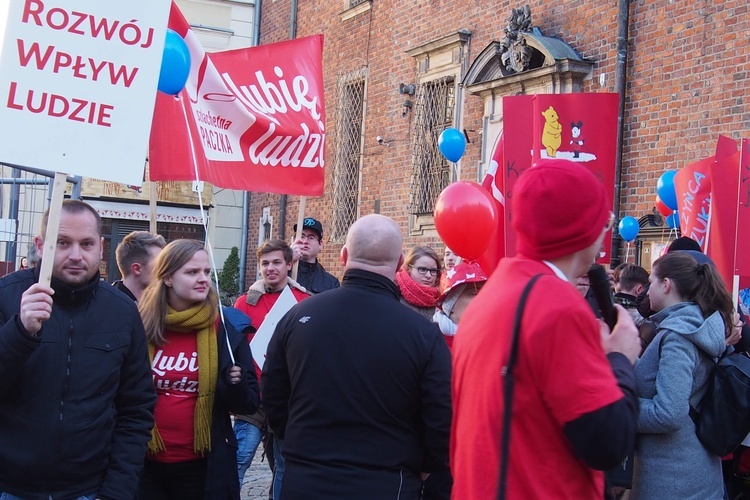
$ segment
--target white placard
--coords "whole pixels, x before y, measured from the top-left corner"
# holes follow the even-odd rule
[[[117,2],[77,2],[70,0],[0,0],[0,123],[4,132],[0,135],[0,162],[141,186],[160,69],[171,0],[132,0]]]
[[[263,322],[255,334],[250,344],[254,360],[262,370],[266,358],[266,354],[269,342],[279,321],[298,302],[290,289],[287,285],[281,293],[275,304],[267,314]]]

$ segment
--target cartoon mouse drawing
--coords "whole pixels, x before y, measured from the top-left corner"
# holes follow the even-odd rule
[[[580,158],[580,153],[584,151],[584,143],[585,141],[582,135],[582,131],[581,131],[583,124],[582,120],[577,122],[571,122],[571,130],[572,140],[570,141],[570,145],[573,152],[573,158]]]
[[[559,115],[551,105],[547,110],[543,111],[542,114],[545,118],[545,122],[542,133],[542,145],[546,148],[547,156],[551,158],[555,157],[557,151],[560,147],[562,140],[562,126],[559,122]]]

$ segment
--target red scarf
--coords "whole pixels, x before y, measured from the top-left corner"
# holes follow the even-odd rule
[[[411,305],[419,307],[436,307],[440,296],[440,291],[438,287],[434,286],[428,286],[422,285],[413,280],[406,270],[402,269],[396,273],[396,282],[405,300]]]

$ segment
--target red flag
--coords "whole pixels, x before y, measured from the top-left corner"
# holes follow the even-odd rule
[[[151,180],[204,180],[221,187],[242,190],[318,196],[323,194],[324,184],[325,115],[322,73],[322,35],[313,36],[279,43],[209,54],[205,53],[180,11],[173,2],[168,25],[185,39],[191,53],[191,69],[187,84],[177,97],[159,94],[156,103],[149,150],[149,171]]]
[[[498,264],[501,258],[505,257],[505,203],[503,175],[503,170],[505,169],[504,154],[504,143],[503,132],[501,132],[494,150],[488,171],[482,183],[483,188],[487,190],[493,197],[496,203],[496,207],[498,212],[498,228],[484,255],[477,261],[484,272],[489,276],[494,270]]]
[[[728,289],[732,290],[735,271],[735,253],[737,245],[737,230],[740,180],[740,156],[735,143],[730,139],[720,137],[717,147],[716,159],[710,170],[711,183],[712,189],[708,249],[707,253],[714,262]],[[727,140],[734,143],[734,153],[730,154],[732,149]]]
[[[743,138],[742,143],[740,161],[740,194],[737,225],[739,229],[737,233],[737,246],[735,254],[735,261],[736,271],[740,276],[740,289],[750,287],[750,256],[750,140]]]
[[[614,174],[617,138],[618,95],[613,93],[576,93],[572,94],[546,94],[503,97],[504,133],[504,154],[505,166],[503,170],[504,192],[506,200],[512,200],[514,185],[519,175],[532,166],[532,156],[538,156],[541,162],[550,157],[562,158],[583,164],[603,183],[610,201],[614,199]],[[509,222],[512,218],[512,204],[506,203],[505,210],[506,222],[505,256],[511,256],[516,254],[516,236]],[[603,246],[608,251],[599,261],[603,263],[610,263],[611,233],[607,233]],[[570,193],[570,196],[584,196],[586,193]]]
[[[674,182],[677,199],[680,222],[681,235],[687,236],[698,242],[704,252],[706,251],[708,224],[711,200],[711,191],[710,168],[714,163],[716,157],[712,156],[681,168],[674,177]]]

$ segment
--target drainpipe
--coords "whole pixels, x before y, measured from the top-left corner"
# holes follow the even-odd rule
[[[285,240],[285,229],[287,208],[288,198],[286,194],[282,194],[280,200],[280,214],[279,235],[279,239]],[[297,22],[298,0],[292,0],[291,5],[290,28],[289,40],[296,38]]]
[[[614,212],[618,219],[620,215],[623,147],[624,137],[624,123],[627,71],[628,39],[629,11],[629,0],[618,0],[618,24],[617,47],[616,76],[616,84],[619,100],[616,153],[614,199]],[[611,267],[616,267],[620,262],[619,255],[621,240],[617,226],[613,230],[611,254]]]

